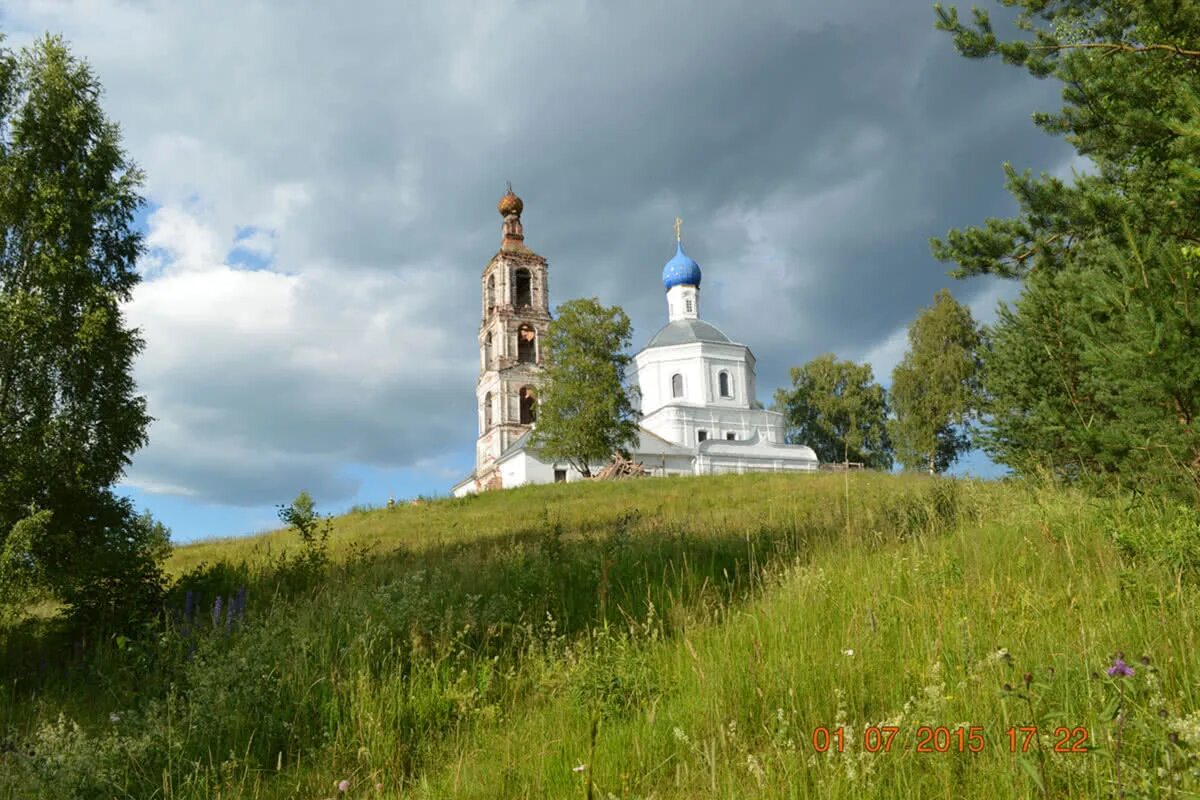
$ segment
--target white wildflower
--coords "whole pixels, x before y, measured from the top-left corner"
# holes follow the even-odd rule
[[[746,758],[747,768],[750,773],[754,778],[759,787],[762,788],[765,782],[765,772],[758,760],[753,754],[747,754]]]
[[[1185,742],[1190,745],[1200,744],[1200,711],[1196,711],[1186,717],[1172,719],[1167,722],[1168,728],[1174,732]]]

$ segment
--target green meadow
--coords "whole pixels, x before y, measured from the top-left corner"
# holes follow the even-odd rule
[[[334,520],[327,561],[304,557],[291,531],[177,547],[168,566],[175,584],[167,620],[153,641],[66,633],[53,618],[30,619],[5,631],[0,669],[0,798],[817,798],[1198,797],[1200,738],[1200,520],[1191,508],[1021,484],[861,473],[849,475],[750,475],[558,484],[351,512]]]

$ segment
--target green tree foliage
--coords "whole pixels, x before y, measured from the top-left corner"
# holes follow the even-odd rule
[[[789,428],[787,441],[810,446],[822,462],[858,461],[871,468],[890,469],[893,459],[892,448],[887,428],[888,402],[885,390],[876,382],[870,365],[838,360],[833,354],[823,354],[803,366],[791,368],[792,388],[776,390],[773,407],[784,414]]]
[[[333,525],[331,517],[322,517],[315,509],[314,501],[307,491],[301,491],[289,506],[279,506],[277,513],[280,520],[296,531],[302,542],[304,557],[313,564],[325,563],[328,559],[328,541]]]
[[[627,369],[632,359],[626,352],[632,340],[630,319],[620,307],[603,307],[595,298],[569,300],[556,308],[556,318],[550,325],[545,351],[545,381],[542,386],[533,438],[534,445],[545,458],[567,462],[586,476],[591,475],[590,464],[608,459],[614,451],[622,451],[637,440],[637,417],[625,385]]]
[[[131,365],[143,344],[136,330],[125,327],[120,307],[139,279],[134,267],[143,245],[131,222],[142,200],[138,192],[143,177],[121,150],[118,129],[100,109],[100,84],[85,63],[73,58],[60,38],[45,37],[17,57],[0,51],[0,549],[10,569],[37,580],[82,616],[112,620],[135,608],[149,610],[160,582],[156,526],[134,517],[130,503],[109,490],[129,463],[130,454],[145,443],[148,423],[144,399],[136,394]]]
[[[937,8],[937,27],[952,33],[959,52],[973,58],[993,56],[1062,82],[1064,106],[1058,113],[1037,113],[1035,123],[1051,134],[1062,135],[1096,166],[1095,174],[1076,175],[1071,184],[1043,173],[1038,179],[1005,166],[1009,187],[1020,207],[1015,219],[987,219],[983,226],[951,231],[945,239],[930,242],[936,258],[957,263],[956,275],[993,274],[1024,279],[1023,295],[1012,308],[1002,307],[984,358],[988,425],[981,442],[992,457],[1024,474],[1049,470],[1060,477],[1194,489],[1200,457],[1196,426],[1200,361],[1195,316],[1195,262],[1187,254],[1200,240],[1200,7],[1195,0],[1000,0],[1018,9],[1017,26],[1032,36],[1001,42],[985,11],[975,11],[973,26],[960,23],[956,11]]]
[[[933,305],[924,309],[908,328],[909,350],[893,372],[889,395],[895,417],[889,425],[898,461],[909,469],[942,473],[970,446],[969,423],[979,403],[979,355],[981,336],[969,309],[959,303],[944,289],[936,293]]]
[[[984,363],[991,428],[983,433],[983,445],[993,457],[1027,474],[1044,468],[1069,479],[1116,478],[1127,484],[1165,488],[1186,487],[1195,476],[1200,452],[1200,360],[1196,353],[1200,334],[1200,311],[1197,307],[1200,262],[1183,254],[1178,247],[1150,240],[1137,243],[1132,236],[1126,248],[1113,248],[1107,259],[1028,277],[1026,292],[1013,308],[1002,307]]]

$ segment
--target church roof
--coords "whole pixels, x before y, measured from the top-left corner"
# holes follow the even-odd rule
[[[498,456],[497,461],[501,460],[512,454],[526,449],[532,434],[532,429],[524,432],[516,439]]]
[[[702,320],[696,319],[685,319],[671,322],[662,328],[653,336],[644,349],[677,345],[698,342],[731,343],[730,339],[716,327]]]
[[[681,241],[677,241],[677,252],[664,266],[662,273],[664,288],[668,290],[677,285],[687,285],[699,287],[701,280],[701,271],[699,265],[683,251]]]

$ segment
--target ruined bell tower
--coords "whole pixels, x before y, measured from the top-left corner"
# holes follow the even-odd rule
[[[476,388],[479,429],[476,452],[475,482],[477,490],[499,487],[500,480],[494,466],[496,459],[516,440],[531,428],[537,414],[537,392],[542,376],[542,348],[550,320],[547,278],[547,260],[526,247],[521,220],[523,203],[510,186],[499,202],[498,209],[503,218],[501,247],[482,272],[482,311],[479,331],[480,373]]]

